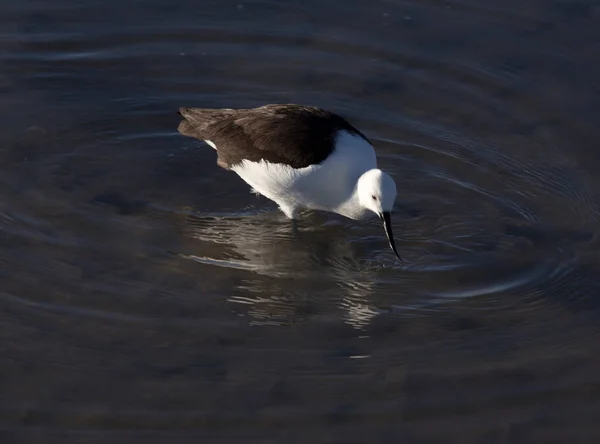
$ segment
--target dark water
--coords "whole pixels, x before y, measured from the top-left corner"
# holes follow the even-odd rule
[[[2,442],[161,443],[195,442],[442,443],[591,443],[600,440],[600,129],[600,4],[596,1],[540,0],[358,1],[110,1],[24,0],[0,5],[0,308],[0,436]],[[272,202],[253,196],[240,178],[217,167],[214,150],[176,134],[178,106],[249,107],[274,102],[295,102],[326,107],[347,117],[375,142],[382,167],[396,178],[399,190],[394,228],[406,268],[395,262],[379,222],[356,223],[330,214],[304,213],[297,236]]]

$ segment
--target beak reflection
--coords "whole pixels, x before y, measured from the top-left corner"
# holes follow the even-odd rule
[[[379,215],[384,221],[384,228],[391,248],[400,261],[402,260],[396,248],[392,230],[391,217],[391,212],[384,212]]]

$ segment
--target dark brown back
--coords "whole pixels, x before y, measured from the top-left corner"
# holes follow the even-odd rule
[[[363,134],[338,115],[318,108],[291,104],[289,105],[267,105],[259,108],[234,110],[228,109],[214,109],[180,108],[180,114],[186,119],[178,126],[181,134],[203,140],[210,140],[217,146],[218,164],[228,170],[245,159],[256,162],[262,160],[274,163],[285,163],[297,169],[320,163],[329,156],[335,147],[335,138],[338,131],[344,130],[368,140]]]

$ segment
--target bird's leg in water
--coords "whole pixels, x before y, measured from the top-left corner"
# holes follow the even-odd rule
[[[291,226],[292,232],[294,235],[298,235],[299,232],[298,229],[297,219],[291,219]]]
[[[298,233],[298,229],[296,216],[297,212],[297,208],[295,207],[283,204],[279,204],[279,206],[280,210],[284,213],[291,222],[292,234],[297,235]]]

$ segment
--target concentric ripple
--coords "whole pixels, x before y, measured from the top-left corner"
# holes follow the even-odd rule
[[[90,99],[106,103],[112,111],[100,114],[88,109],[56,134],[63,142],[21,169],[41,172],[47,186],[81,195],[95,208],[113,209],[118,215],[133,215],[152,237],[169,238],[168,243],[142,246],[174,260],[192,260],[203,274],[216,269],[250,281],[253,275],[284,279],[279,291],[286,292],[286,279],[327,282],[339,306],[357,285],[369,309],[381,314],[383,307],[426,307],[434,302],[486,298],[492,310],[501,294],[510,294],[516,306],[529,298],[520,288],[552,286],[550,277],[565,267],[564,258],[576,269],[579,259],[571,245],[548,245],[557,239],[542,239],[547,233],[597,221],[598,211],[594,179],[583,171],[574,153],[560,146],[560,138],[545,124],[543,115],[536,124],[527,101],[528,76],[493,68],[492,61],[473,57],[481,47],[459,39],[444,52],[431,45],[427,30],[437,17],[449,17],[466,22],[478,15],[494,17],[493,26],[522,25],[531,31],[546,22],[547,18],[532,19],[531,10],[524,15],[459,3],[408,4],[396,11],[367,12],[384,26],[378,40],[364,38],[366,30],[351,34],[341,23],[314,33],[295,27],[245,26],[236,30],[216,19],[199,27],[186,22],[172,28],[169,19],[157,27],[98,27],[81,37],[77,32],[54,33],[49,41],[45,32],[27,33],[7,59],[15,66],[29,66],[28,79],[44,93],[48,84],[65,86],[59,99],[72,108],[81,105],[69,91],[107,89],[110,95]],[[374,223],[356,224],[328,215],[306,215],[299,233],[295,235],[270,202],[247,195],[243,182],[215,168],[213,154],[199,143],[181,139],[175,132],[175,124],[161,117],[161,110],[183,104],[211,106],[249,106],[267,101],[309,101],[341,112],[362,128],[376,143],[382,166],[396,176],[400,190],[395,225],[408,264],[404,267],[390,260],[382,230]],[[19,235],[82,247],[91,243],[86,232],[79,239],[68,229],[57,235],[50,227],[27,231],[27,224],[18,224]],[[239,4],[237,21],[257,13],[277,16],[286,13],[273,3],[255,3],[256,11]],[[140,80],[141,100],[122,93],[136,75]],[[31,151],[46,142],[48,130],[42,126],[34,141],[25,140]],[[410,34],[413,40],[401,42],[384,39],[387,33]],[[385,294],[394,289],[380,306],[369,302],[373,292]],[[90,219],[84,207],[60,209]],[[513,226],[521,227],[536,239],[509,233]],[[537,128],[533,134],[521,134],[523,124]],[[110,231],[104,220],[97,223],[99,230]],[[82,139],[81,134],[95,134],[98,140]],[[279,73],[265,83],[264,73]],[[91,71],[83,80],[79,74],[83,68]],[[147,94],[159,84],[160,94]],[[293,13],[310,14],[307,10],[295,8]],[[308,21],[318,28],[319,18]],[[462,106],[451,108],[459,97]],[[148,63],[150,56],[161,63]],[[506,266],[516,256],[520,261]]]
[[[597,126],[597,8],[584,2],[541,1],[490,3],[470,1],[374,2],[202,2],[100,2],[10,2],[0,7],[0,87],[4,94],[0,124],[0,304],[2,311],[0,426],[22,440],[118,440],[152,442],[262,438],[281,443],[296,435],[303,441],[367,442],[399,435],[398,417],[406,424],[400,441],[524,442],[530,438],[593,442],[597,401],[590,394],[597,380],[600,185]],[[393,222],[403,265],[391,254],[380,221],[355,222],[330,214],[304,212],[296,232],[272,202],[253,195],[238,177],[217,167],[213,149],[176,134],[178,106],[249,107],[270,102],[297,102],[323,106],[347,117],[375,143],[381,167],[395,176],[399,191]],[[569,421],[577,425],[571,435],[559,427]]]

